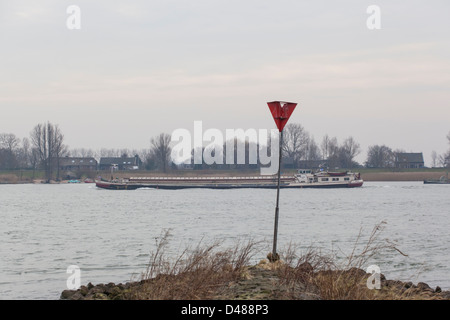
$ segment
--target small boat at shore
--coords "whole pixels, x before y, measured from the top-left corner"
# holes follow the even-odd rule
[[[441,176],[440,179],[438,179],[424,180],[424,184],[450,184],[450,179],[448,177],[448,172],[446,176]]]
[[[198,176],[192,177],[166,176],[164,177],[131,177],[127,179],[118,179],[107,181],[100,179],[95,181],[97,188],[116,190],[133,190],[143,188],[166,189],[178,189],[197,188],[220,189],[256,188],[269,189],[273,189],[277,188],[278,182],[278,176],[232,176],[224,177],[220,176],[208,177]],[[345,188],[360,187],[364,184],[359,173],[347,172],[328,172],[324,171],[316,172],[312,172],[312,170],[298,170],[298,173],[292,176],[280,176],[280,188]]]

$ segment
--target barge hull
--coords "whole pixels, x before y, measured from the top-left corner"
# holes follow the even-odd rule
[[[100,188],[112,190],[134,190],[143,188],[176,190],[181,189],[242,189],[246,188],[263,189],[276,189],[278,184],[205,184],[146,184],[130,183],[96,182],[96,186]],[[321,184],[304,184],[292,183],[294,184],[284,183],[280,184],[280,188],[289,189],[314,188],[346,188],[361,187],[363,183],[362,181],[358,181],[351,183]]]

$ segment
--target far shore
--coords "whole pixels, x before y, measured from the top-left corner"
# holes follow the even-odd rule
[[[360,174],[365,181],[421,181],[438,179],[447,173],[443,171],[441,172],[431,172],[425,171],[427,172],[381,172],[371,173],[369,172]]]
[[[368,182],[373,181],[419,181],[439,179],[448,174],[448,169],[433,169],[398,171],[391,171],[371,169],[356,169],[352,171],[361,173],[363,180]],[[142,176],[173,176],[177,175],[182,176],[209,176],[213,175],[218,176],[252,176],[259,175],[259,170],[177,170],[165,174],[160,172],[150,171],[133,171],[113,172],[114,178],[127,178],[133,176],[137,177]],[[45,183],[45,179],[33,179],[29,177],[21,180],[18,174],[10,173],[0,173],[0,184],[38,184]],[[107,179],[111,177],[111,172],[101,172],[96,175]],[[58,181],[51,181],[52,184],[64,184],[74,182],[71,180],[62,180]],[[295,174],[295,170],[289,169],[281,173],[285,175]],[[81,178],[79,183],[84,183],[85,178]]]

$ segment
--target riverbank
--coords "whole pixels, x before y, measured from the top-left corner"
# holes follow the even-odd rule
[[[447,174],[448,169],[410,169],[407,171],[392,171],[377,169],[366,169],[365,168],[352,170],[355,172],[360,172],[364,181],[420,181],[438,179]],[[179,170],[165,174],[153,171],[128,171],[114,172],[114,177],[121,178],[151,176],[238,176],[255,176],[260,174],[259,170]],[[25,175],[22,173],[0,173],[0,184],[44,183],[45,181],[41,178],[32,178],[29,174]],[[296,173],[295,169],[284,170],[283,174],[288,175],[292,175]],[[107,179],[111,176],[110,172],[101,172],[97,174]],[[61,181],[52,183],[67,183],[71,180],[63,180]],[[79,180],[84,182],[84,179]]]
[[[379,237],[385,223],[381,223],[375,226],[362,250],[355,250],[360,244],[358,235],[353,252],[344,261],[337,259],[334,254],[326,254],[319,250],[310,248],[300,254],[295,246],[289,246],[286,251],[276,255],[278,259],[272,259],[272,253],[255,265],[249,264],[255,254],[256,244],[251,241],[226,250],[220,249],[219,243],[184,250],[180,256],[168,258],[165,254],[165,249],[168,243],[169,231],[158,241],[156,250],[151,255],[146,271],[142,273],[140,280],[126,283],[93,284],[89,283],[76,290],[63,290],[59,299],[66,300],[450,300],[450,291],[444,291],[439,287],[431,288],[428,284],[421,282],[417,283],[388,280],[384,274],[367,273],[364,268],[373,257],[386,251],[394,251],[404,256],[392,243]]]
[[[432,180],[436,179],[437,181],[441,177],[446,175],[446,171],[424,171],[420,172],[413,171],[409,172],[366,172],[361,174],[362,178],[366,181],[417,181]]]
[[[90,283],[77,290],[63,290],[60,299],[65,300],[182,300],[343,300],[450,300],[450,291],[442,291],[439,287],[431,288],[428,284],[421,282],[417,283],[388,280],[384,275],[380,275],[380,286],[371,289],[367,287],[370,275],[363,270],[356,268],[340,271],[320,271],[314,272],[312,267],[309,263],[305,263],[295,268],[288,269],[280,263],[271,263],[265,260],[256,265],[245,267],[227,281],[210,288],[207,292],[200,290],[196,296],[188,294],[185,296],[172,294],[155,297],[152,291],[155,287],[158,292],[163,282],[169,292],[177,287],[181,292],[186,291],[185,275],[166,277],[162,275],[153,279],[117,284],[111,283],[94,285]],[[196,272],[191,272],[193,278]]]

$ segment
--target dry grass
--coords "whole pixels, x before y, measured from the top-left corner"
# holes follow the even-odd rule
[[[15,174],[0,174],[0,183],[10,184],[17,183],[19,179],[18,178]]]
[[[165,253],[170,233],[167,230],[157,242],[155,252],[151,254],[150,260],[146,271],[141,276],[142,285],[139,291],[131,294],[128,298],[135,299],[166,300],[212,299],[220,288],[241,277],[253,254],[256,243],[251,241],[237,244],[234,249],[220,250],[220,241],[209,245],[198,245],[193,249],[187,248],[174,260],[170,259]]]
[[[374,278],[362,268],[368,267],[370,260],[386,251],[394,251],[402,255],[407,256],[397,248],[395,244],[386,239],[380,239],[381,232],[384,228],[386,222],[382,222],[374,227],[366,243],[361,244],[362,229],[359,234],[352,251],[342,262],[338,263],[335,253],[323,254],[310,247],[304,254],[297,255],[295,247],[289,246],[287,253],[284,257],[285,263],[278,268],[279,280],[289,288],[294,288],[300,284],[304,286],[305,290],[313,293],[326,300],[383,300],[440,299],[441,296],[433,294],[433,291],[426,288],[426,283],[421,286],[414,286],[411,282],[405,283],[399,281],[387,280],[381,273],[379,277],[381,286],[377,289],[370,289],[368,284],[374,284]],[[295,290],[291,290],[291,298],[295,299]]]
[[[362,244],[362,229],[358,236],[353,249],[344,259],[337,259],[336,251],[326,254],[310,246],[304,253],[298,254],[298,246],[290,245],[281,255],[281,260],[271,263],[266,260],[255,266],[249,266],[250,259],[256,254],[256,243],[251,241],[237,244],[233,249],[222,250],[219,242],[208,245],[199,244],[195,249],[187,248],[175,259],[169,258],[165,253],[170,233],[166,232],[157,240],[156,249],[151,255],[147,269],[141,276],[140,286],[126,293],[122,298],[129,299],[172,300],[241,299],[283,299],[287,300],[298,299],[351,300],[441,299],[441,295],[435,293],[431,288],[398,281],[387,280],[380,274],[381,288],[370,290],[368,286],[370,275],[361,267],[367,267],[371,258],[388,250],[404,255],[393,243],[379,237],[386,223],[382,222],[374,227],[367,240]]]

